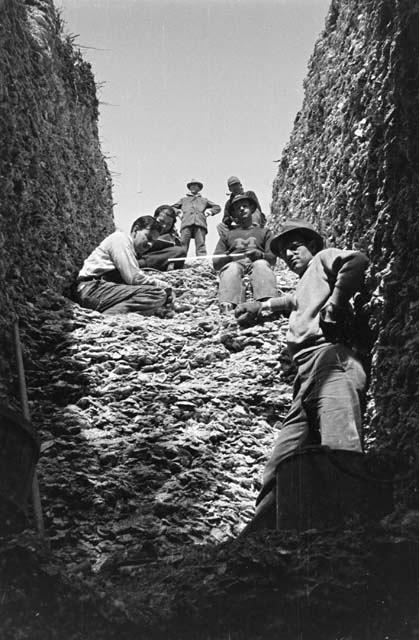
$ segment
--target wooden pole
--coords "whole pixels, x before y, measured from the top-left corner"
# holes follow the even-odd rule
[[[174,258],[168,259],[168,262],[174,262],[190,260],[201,260],[217,258],[236,257],[244,257],[245,253],[233,253],[231,254],[215,254],[198,256],[194,256],[178,258]]]
[[[19,325],[18,318],[16,318],[13,325],[14,333],[15,350],[18,372],[19,388],[22,411],[23,415],[26,420],[30,421],[30,415],[25,376],[19,329]],[[45,530],[41,503],[38,476],[35,468],[32,485],[32,502],[37,530],[40,537],[44,542],[45,539]]]

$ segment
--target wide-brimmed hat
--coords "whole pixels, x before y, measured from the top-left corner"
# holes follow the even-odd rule
[[[293,232],[298,232],[304,239],[316,241],[316,253],[322,249],[324,245],[324,240],[311,223],[303,219],[295,218],[286,220],[281,226],[279,232],[272,240],[270,244],[270,248],[271,252],[278,256],[281,254],[285,241],[287,235]]]
[[[241,182],[239,178],[235,176],[230,176],[227,181],[228,188],[234,184],[238,184],[237,183],[241,184]]]
[[[193,184],[198,184],[200,187],[201,190],[203,188],[203,184],[200,180],[196,179],[191,179],[187,184],[187,188],[190,189],[190,186]]]
[[[235,204],[240,202],[244,200],[246,200],[250,202],[254,205],[255,209],[258,208],[258,203],[254,196],[245,192],[242,194],[240,194],[234,197],[231,202],[231,205],[233,209]]]

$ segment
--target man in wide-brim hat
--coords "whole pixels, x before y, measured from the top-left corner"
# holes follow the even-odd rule
[[[270,249],[277,256],[283,259],[288,267],[300,277],[295,291],[266,301],[241,304],[235,309],[238,322],[245,326],[277,316],[289,315],[287,338],[288,351],[297,368],[292,405],[284,421],[278,424],[280,431],[271,456],[265,467],[262,489],[258,497],[256,515],[248,529],[274,525],[275,478],[278,465],[292,454],[308,445],[319,444],[335,449],[362,452],[361,426],[363,397],[366,385],[366,375],[362,365],[348,344],[343,330],[350,318],[349,300],[361,288],[368,259],[358,251],[324,247],[323,238],[311,223],[302,219],[287,219],[271,242]]]
[[[214,253],[213,263],[214,267],[219,273],[219,297],[220,309],[221,313],[230,313],[243,299],[242,277],[248,275],[255,300],[264,300],[277,295],[276,278],[272,268],[277,260],[270,250],[272,235],[270,230],[253,224],[253,215],[258,203],[257,198],[244,193],[236,196],[232,202],[233,212],[237,222],[237,226],[220,237]]]
[[[190,192],[184,197],[179,199],[176,203],[172,205],[182,215],[180,232],[182,244],[187,254],[191,239],[195,239],[196,256],[207,255],[205,239],[208,230],[207,221],[207,217],[218,214],[221,210],[220,206],[199,194],[203,187],[203,182],[194,178],[187,183],[187,187]]]

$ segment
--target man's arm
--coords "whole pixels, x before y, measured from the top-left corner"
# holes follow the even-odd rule
[[[272,320],[283,315],[288,316],[295,307],[295,298],[294,294],[285,294],[285,295],[268,299],[262,302],[249,302],[238,305],[235,311],[235,315],[239,324],[245,326],[251,326],[258,323],[261,323],[267,320]]]
[[[228,253],[228,246],[224,238],[220,237],[217,243],[216,247],[214,251],[214,255],[220,254],[224,254]],[[216,271],[220,271],[227,263],[231,261],[231,258],[217,258],[213,257],[213,266]]]
[[[335,276],[335,283],[328,302],[337,306],[344,307],[349,300],[361,287],[363,283],[366,269],[369,263],[368,259],[363,253],[356,251],[349,251],[334,249],[325,250],[320,253],[321,260],[326,270],[330,270]]]
[[[214,215],[218,214],[221,210],[221,207],[217,204],[207,199],[204,211],[206,212],[210,212],[210,215]]]
[[[126,284],[133,285],[154,284],[154,279],[147,276],[139,267],[133,246],[128,236],[121,233],[113,236],[108,247],[109,256]]]

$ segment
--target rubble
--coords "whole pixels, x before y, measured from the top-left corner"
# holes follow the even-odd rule
[[[168,319],[135,315],[105,316],[65,300],[60,310],[41,312],[37,328],[25,329],[31,352],[27,373],[32,418],[42,440],[39,474],[47,534],[52,550],[63,563],[99,571],[111,556],[133,545],[141,545],[143,555],[167,555],[180,545],[219,543],[234,538],[252,516],[264,462],[276,435],[275,422],[281,419],[289,404],[292,373],[285,349],[284,331],[286,319],[246,329],[237,328],[234,317],[220,316],[217,303],[217,278],[208,265],[195,265],[191,268],[167,274],[185,310]],[[277,268],[278,284],[283,291],[292,287],[294,277]]]

